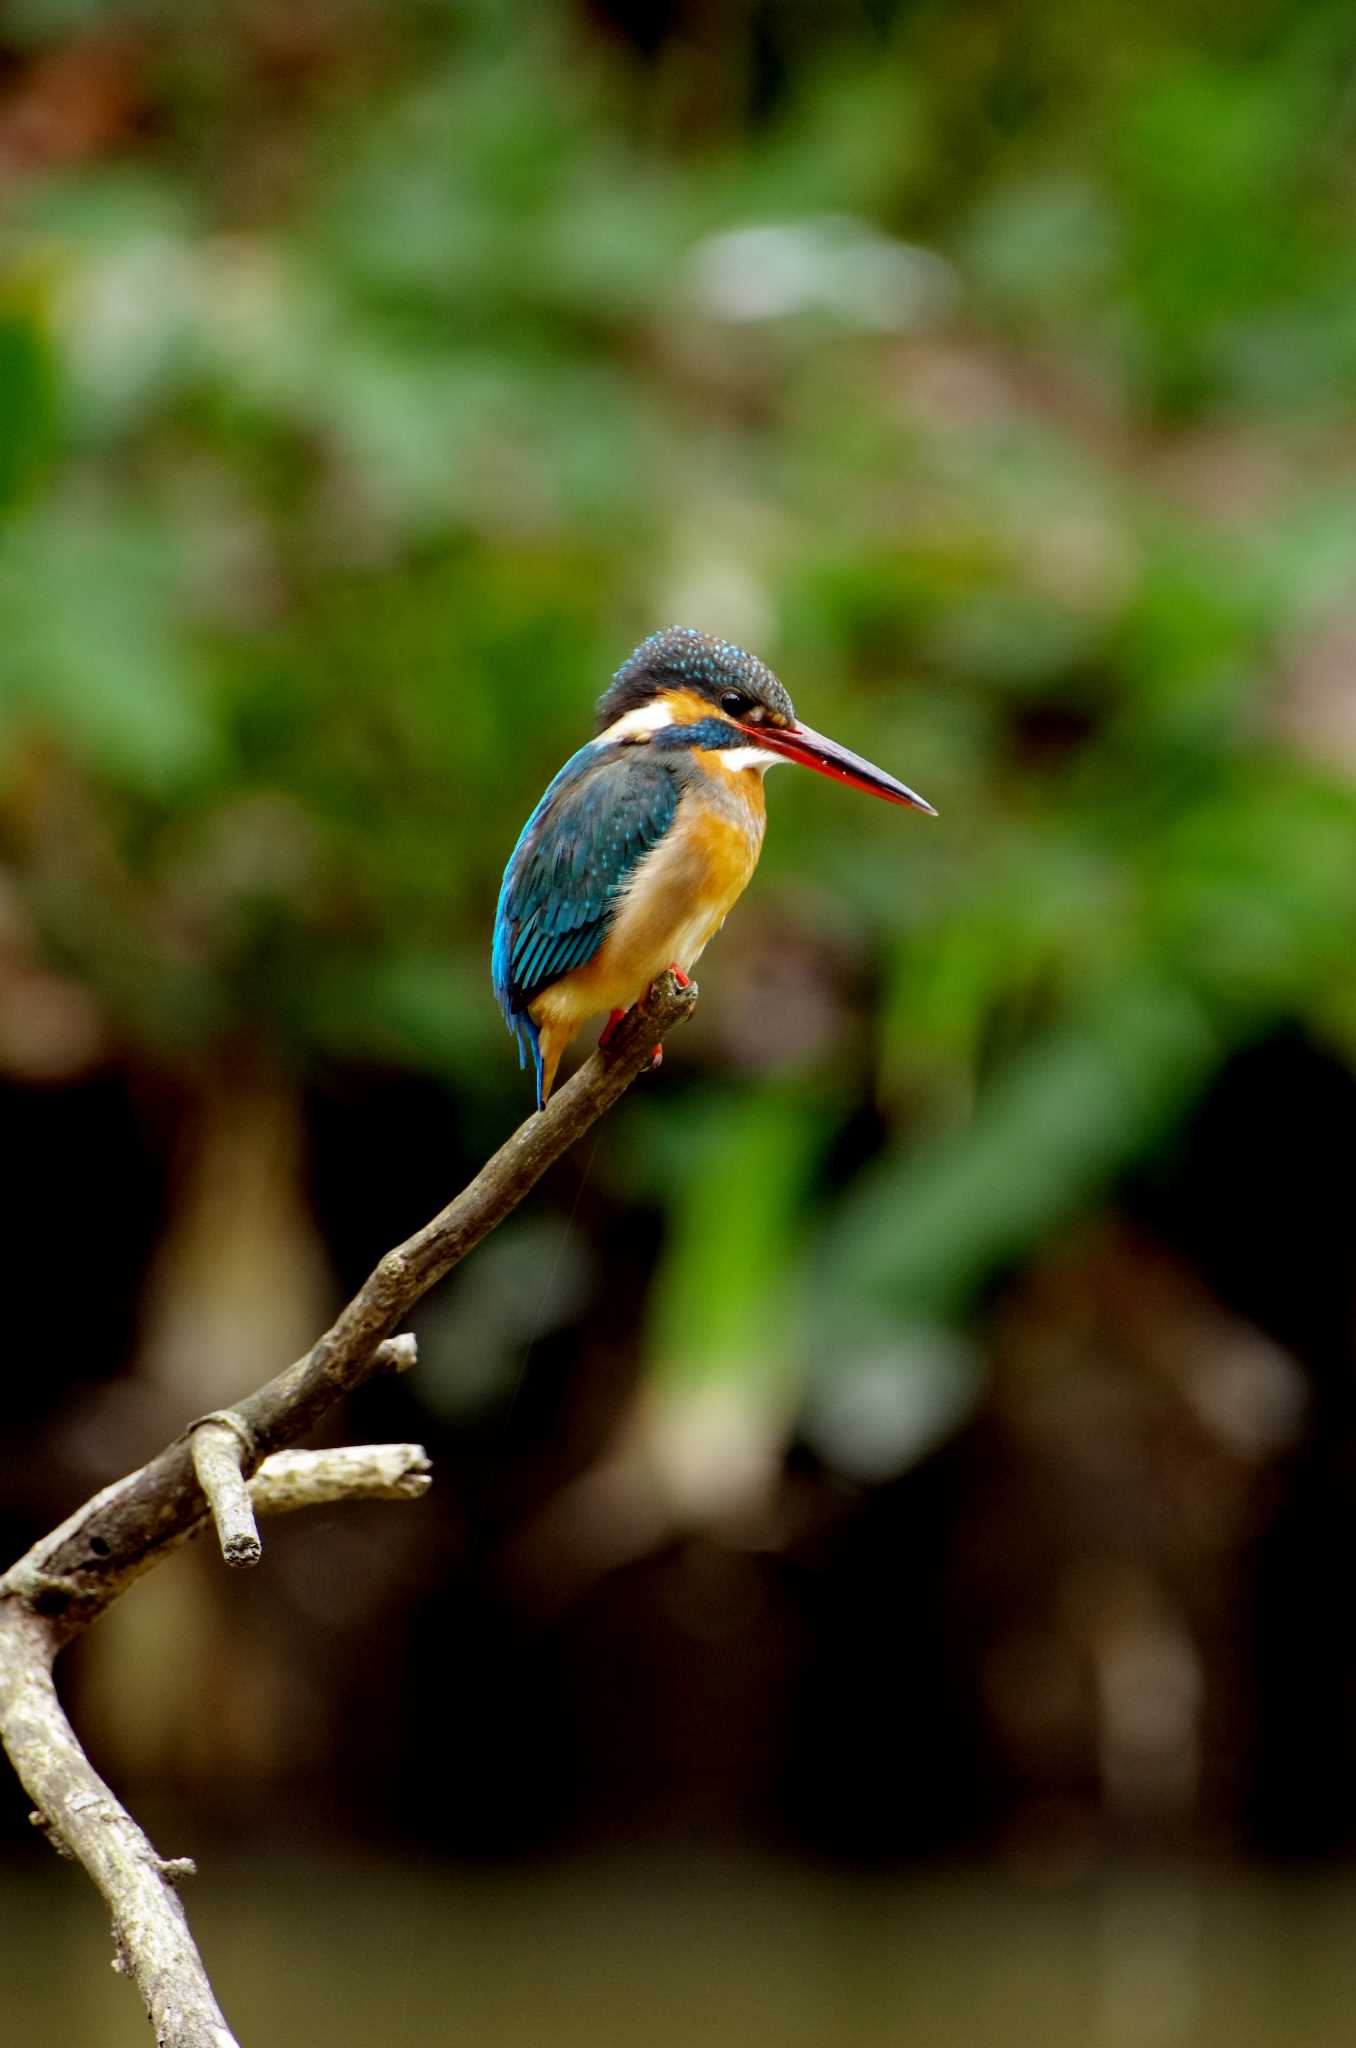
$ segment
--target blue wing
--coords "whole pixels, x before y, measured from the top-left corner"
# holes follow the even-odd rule
[[[680,786],[670,767],[644,746],[591,743],[579,751],[556,776],[526,825],[506,868],[494,927],[493,972],[495,992],[524,1064],[531,1051],[540,1083],[541,1063],[536,1030],[526,1007],[544,988],[590,961],[604,940],[619,898],[639,861],[664,837],[676,813]]]

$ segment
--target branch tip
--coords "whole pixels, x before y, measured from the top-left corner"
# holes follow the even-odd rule
[[[416,1336],[407,1332],[386,1340],[377,1347],[373,1357],[378,1369],[400,1374],[410,1370],[418,1362],[418,1349]]]
[[[232,1411],[222,1411],[197,1419],[188,1431],[195,1473],[212,1513],[224,1562],[231,1568],[248,1568],[257,1564],[263,1551],[243,1468],[254,1456],[254,1437],[247,1424]]]
[[[285,1513],[308,1507],[361,1498],[404,1500],[420,1498],[431,1488],[431,1463],[422,1445],[378,1445],[341,1447],[327,1450],[278,1452],[264,1461],[251,1482],[251,1495],[258,1513]]]

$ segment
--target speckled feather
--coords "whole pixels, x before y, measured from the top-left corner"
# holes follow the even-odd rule
[[[687,685],[708,693],[724,688],[741,690],[789,720],[795,718],[792,703],[783,685],[766,664],[737,645],[677,624],[647,637],[618,670],[596,708],[599,732],[664,688]]]

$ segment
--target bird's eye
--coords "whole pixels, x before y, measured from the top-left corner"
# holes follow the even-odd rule
[[[742,719],[752,709],[752,700],[739,691],[726,691],[720,699],[721,708],[728,716]]]

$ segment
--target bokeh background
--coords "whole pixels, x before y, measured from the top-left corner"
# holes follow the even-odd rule
[[[381,1251],[463,1184],[529,1101],[488,987],[488,938],[503,858],[613,668],[648,630],[678,619],[746,643],[778,669],[806,717],[906,777],[940,807],[935,825],[790,772],[772,780],[768,850],[665,1063],[419,1313],[420,1369],[354,1400],[335,1436],[427,1442],[439,1477],[424,1505],[356,1508],[267,1528],[265,1568],[242,1584],[194,1552],[145,1580],[68,1661],[65,1688],[94,1756],[161,1843],[205,1864],[191,1907],[228,2012],[251,2041],[1072,2044],[1348,2043],[1356,2004],[1356,1636],[1349,1582],[1356,1523],[1356,18],[1346,0],[971,0],[219,0],[8,0],[0,30],[0,1119],[7,1195],[0,1539],[9,1555],[183,1426],[297,1355]],[[0,1788],[0,2001],[30,2048],[131,2048],[145,2023],[111,1975],[98,1905],[32,1836],[15,1785]]]

